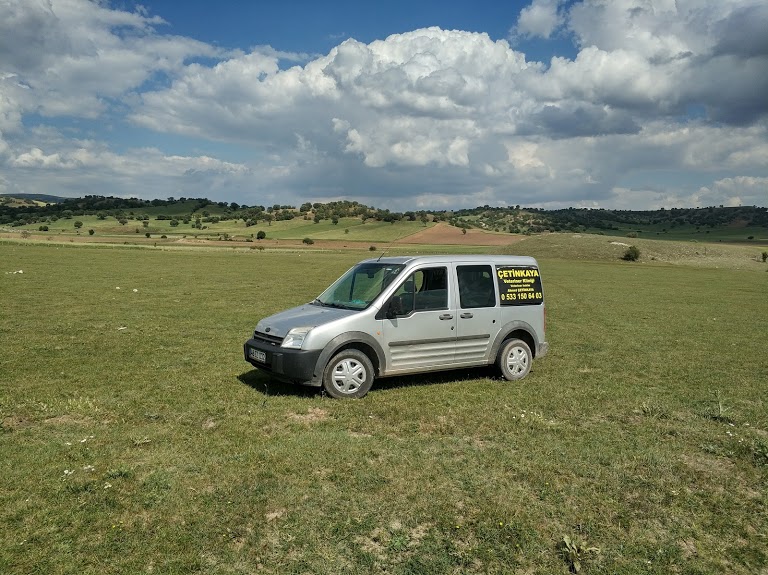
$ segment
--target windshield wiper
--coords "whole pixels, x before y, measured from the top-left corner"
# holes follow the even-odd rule
[[[339,309],[352,309],[347,306],[342,304],[331,302],[329,302],[324,304],[326,306]]]

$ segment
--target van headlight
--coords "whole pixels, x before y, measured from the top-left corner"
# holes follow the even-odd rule
[[[304,340],[312,327],[297,327],[289,330],[281,345],[282,348],[299,349],[302,347]]]

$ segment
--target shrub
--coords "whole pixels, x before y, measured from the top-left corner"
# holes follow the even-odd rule
[[[167,235],[161,235],[161,239],[167,239]]]
[[[626,237],[631,238],[637,238],[638,236],[637,232],[629,232],[626,236]]]
[[[262,230],[261,230],[257,232],[256,236],[257,240],[261,240],[266,238],[266,233]]]
[[[38,227],[39,231],[49,231],[49,227],[47,225],[43,225]],[[762,260],[765,261],[765,258]]]
[[[89,235],[94,235],[95,231],[94,229],[89,229],[88,231]]]
[[[311,245],[314,244],[314,240],[308,237],[305,237],[302,241],[303,243],[307,245]]]
[[[754,236],[748,236],[747,240],[748,239],[749,240],[753,240],[754,238]]]
[[[765,263],[768,259],[768,252],[764,251],[763,251],[761,255],[762,259],[763,262]],[[44,226],[46,229],[47,232],[47,226]]]
[[[622,257],[623,260],[628,261],[637,261],[640,256],[640,250],[635,246],[629,246]]]
[[[150,238],[151,236],[150,232],[146,232],[145,235],[146,238]]]
[[[78,220],[74,222],[74,226],[76,229],[80,229],[83,225],[83,222]]]
[[[369,251],[376,251],[376,246],[372,245],[369,247]]]

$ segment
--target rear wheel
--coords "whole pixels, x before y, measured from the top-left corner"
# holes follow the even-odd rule
[[[363,398],[373,385],[374,368],[368,357],[362,352],[356,349],[346,349],[335,355],[327,365],[323,374],[323,387],[330,396],[336,398]]]
[[[518,339],[510,339],[503,344],[497,359],[497,364],[504,378],[511,381],[522,379],[530,372],[533,356],[531,350],[528,344],[522,340]]]

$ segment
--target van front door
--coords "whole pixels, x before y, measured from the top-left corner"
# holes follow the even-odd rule
[[[387,374],[399,372],[415,372],[453,363],[456,339],[456,330],[457,318],[453,294],[453,282],[449,282],[449,269],[445,267],[427,267],[415,271],[406,278],[389,301],[386,315],[383,321],[383,333],[388,367]]]

